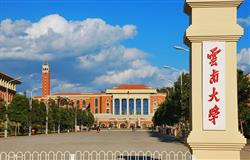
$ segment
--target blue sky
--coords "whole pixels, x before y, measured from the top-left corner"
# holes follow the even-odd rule
[[[77,1],[79,0],[68,1],[52,2],[47,0],[34,2],[30,0],[21,1],[9,0],[0,0],[0,7],[1,12],[0,17],[1,24],[0,29],[0,40],[5,42],[0,44],[0,70],[13,76],[22,76],[23,84],[18,87],[18,91],[28,90],[34,87],[39,87],[40,81],[41,65],[44,59],[48,59],[51,67],[52,92],[86,92],[99,91],[123,83],[142,83],[156,87],[160,87],[171,85],[168,81],[159,80],[166,76],[174,81],[177,75],[175,72],[162,69],[162,65],[168,65],[184,71],[189,71],[189,56],[186,52],[175,50],[173,46],[178,45],[188,48],[183,43],[183,37],[185,30],[189,24],[188,17],[183,11],[184,0],[171,0],[167,1],[157,0],[138,0],[134,1],[130,0],[116,1],[112,0],[96,1]],[[250,72],[249,60],[250,48],[250,0],[245,0],[238,12],[238,21],[245,30],[245,34],[238,43],[239,60],[238,64],[246,73]]]

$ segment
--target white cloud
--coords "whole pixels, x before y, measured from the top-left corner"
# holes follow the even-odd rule
[[[97,85],[99,88],[103,88],[107,86],[120,84],[123,83],[141,83],[155,87],[161,87],[170,83],[167,81],[160,81],[160,77],[165,76],[165,71],[149,63],[146,59],[149,54],[137,48],[127,48],[120,43],[124,40],[133,38],[138,33],[135,25],[127,25],[121,26],[108,24],[104,20],[97,18],[91,18],[79,21],[68,20],[57,14],[53,14],[42,18],[37,22],[32,22],[25,20],[18,20],[14,21],[7,19],[0,22],[0,58],[3,59],[36,60],[42,60],[47,59],[51,60],[60,58],[71,57],[76,58],[78,63],[74,63],[88,75],[88,82],[92,78],[92,84],[88,83],[90,87],[87,87],[79,83],[72,83],[69,79],[61,80],[52,79],[51,84],[51,92],[92,92]],[[40,85],[40,78],[31,73],[28,79],[31,79],[35,82],[31,84]],[[173,73],[171,78],[175,79],[177,74]],[[76,66],[67,66],[71,68]]]
[[[57,14],[53,14],[42,18],[38,22],[34,23],[26,20],[20,20],[14,21],[7,19],[0,22],[0,58],[5,59],[23,59],[36,60],[51,59],[70,56],[84,55],[98,50],[100,51],[104,48],[111,47],[123,40],[131,38],[137,33],[135,25],[127,25],[121,26],[108,24],[101,19],[96,18],[88,19],[81,21],[70,21]]]
[[[61,81],[56,79],[52,79],[51,82],[51,92],[52,94],[55,93],[72,92],[77,92],[81,93],[88,92],[95,92],[95,90],[93,88],[85,86],[83,86],[79,83],[73,83],[65,81]]]
[[[159,69],[156,67],[149,64],[145,61],[136,60],[131,63],[131,65],[127,69],[110,72],[106,72],[106,73],[95,78],[94,82],[99,85],[108,84],[112,84],[116,85],[118,84],[129,83],[142,82],[146,80],[147,79],[155,79],[158,75]]]
[[[250,72],[250,48],[243,48],[238,55],[238,68],[239,68],[246,72]]]
[[[250,16],[246,18],[238,18],[238,23],[248,26],[250,26]]]
[[[122,66],[124,67],[128,67],[128,64],[132,62],[133,60],[145,58],[145,56],[148,54],[135,48],[126,48],[120,45],[116,45],[102,50],[100,52],[96,54],[90,54],[78,57],[78,59],[80,62],[80,67],[85,69],[102,67],[102,69],[108,69],[118,67],[118,68]]]

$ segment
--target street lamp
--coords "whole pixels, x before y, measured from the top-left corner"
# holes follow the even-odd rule
[[[37,87],[39,88],[33,88],[30,92],[30,111],[29,124],[29,136],[31,136],[31,117],[32,105],[32,101],[33,97],[32,99],[33,95],[33,92],[39,89],[41,89],[41,87]]]
[[[182,92],[183,79],[182,81],[183,78],[182,75],[183,77],[183,72],[178,69],[176,69],[176,68],[165,65],[164,64],[163,68],[170,69],[171,69],[179,73],[181,80],[181,94]]]
[[[14,81],[20,80],[21,78],[22,77],[17,77],[19,78],[16,78],[7,82],[6,91],[6,97],[5,95],[6,99],[6,111],[5,118],[6,116],[5,125],[4,137],[7,138],[8,134],[8,129],[7,131],[8,125],[8,114],[7,114],[9,102],[8,90],[9,88],[8,89],[8,84]]]
[[[189,50],[180,46],[176,45],[174,47],[175,49],[184,51],[189,52]]]
[[[170,81],[168,82],[173,83],[173,91],[175,91],[175,87],[174,84],[175,82],[169,79],[164,78],[160,78],[160,80],[165,81]],[[167,89],[167,91],[168,91],[168,90]],[[169,95],[169,92],[168,93]]]

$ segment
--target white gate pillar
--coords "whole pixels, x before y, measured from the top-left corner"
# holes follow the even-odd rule
[[[243,30],[237,23],[237,8],[242,2],[242,0],[186,0],[186,11],[190,16],[190,25],[186,31],[186,42],[190,47],[190,59],[191,65],[190,69],[192,84],[192,110],[192,130],[188,137],[187,141],[191,148],[195,158],[199,160],[206,160],[229,159],[240,160],[240,151],[247,141],[238,130],[238,116],[237,93],[237,42],[243,34]],[[217,77],[212,72],[219,72],[218,80],[212,78]]]

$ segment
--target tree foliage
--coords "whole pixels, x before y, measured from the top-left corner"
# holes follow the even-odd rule
[[[23,95],[16,94],[13,99],[13,100],[9,106],[8,107],[8,114],[9,120],[14,122],[19,123],[23,125],[28,125],[29,119],[28,120],[29,108],[29,100]]]
[[[40,128],[42,129],[44,127],[46,118],[46,107],[44,103],[42,102],[37,101],[39,100],[32,100],[32,107],[30,115],[31,113],[31,122],[32,126],[36,128]]]
[[[250,106],[247,105],[250,104],[250,99],[249,101],[250,95],[250,80],[247,76],[243,74],[243,71],[239,70],[238,71],[237,77],[238,81],[238,107],[239,123],[240,129],[243,134],[247,137],[250,137]]]
[[[0,99],[0,123],[5,121],[6,119],[6,104],[4,100],[2,99]]]
[[[155,113],[153,117],[153,121],[155,125],[163,125],[161,124],[173,125],[181,121],[184,122],[188,120],[189,118],[189,101],[190,95],[189,97],[190,87],[189,75],[187,72],[186,74],[182,74],[182,86],[181,83],[181,78],[180,76],[176,82],[175,82],[173,87],[171,88],[159,89],[162,91],[166,90],[165,91],[169,94],[168,95],[166,99],[160,106]]]

